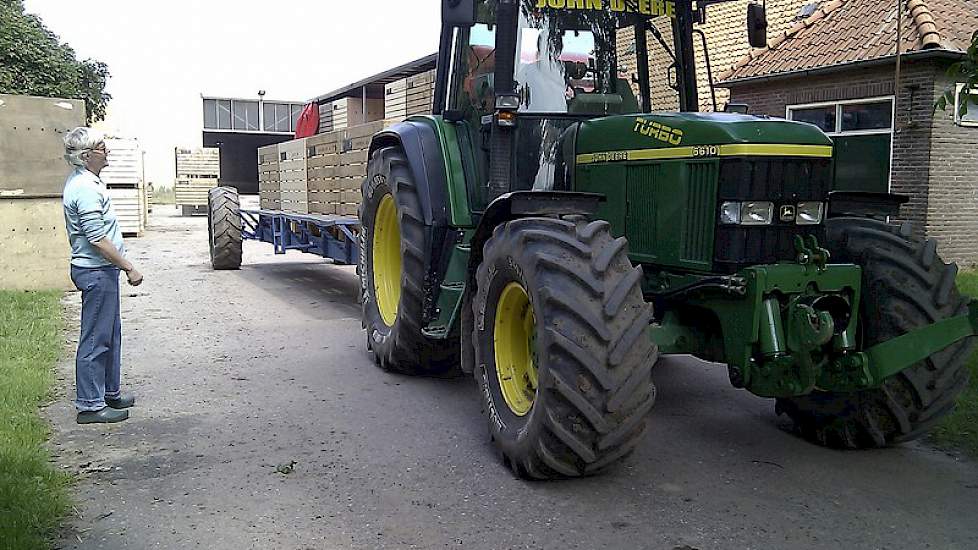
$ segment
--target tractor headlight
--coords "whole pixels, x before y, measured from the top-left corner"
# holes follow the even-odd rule
[[[768,225],[772,224],[774,215],[774,203],[766,201],[750,201],[741,203],[740,218],[740,225]]]
[[[720,224],[729,225],[739,224],[741,220],[741,202],[722,202],[720,209]]]
[[[819,224],[823,221],[824,211],[824,202],[799,202],[797,208],[796,223],[799,225],[815,225]]]

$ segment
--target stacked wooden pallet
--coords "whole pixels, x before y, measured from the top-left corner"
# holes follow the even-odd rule
[[[220,178],[220,154],[218,148],[175,148],[176,169],[175,194],[175,201],[177,205],[191,207],[201,207],[206,206],[209,189],[217,186]]]
[[[278,144],[279,162],[279,184],[281,195],[281,209],[288,212],[309,213],[309,201],[307,181],[306,152],[306,138],[296,139]]]
[[[361,98],[346,97],[338,99],[332,102],[332,130],[339,130],[383,119],[385,106],[383,99],[373,99],[369,98],[365,100]]]
[[[318,133],[327,133],[334,130],[333,115],[333,108],[332,103],[324,103],[319,105],[319,122]]]
[[[432,110],[435,80],[435,70],[424,73],[407,78],[407,116],[423,114],[431,114]]]
[[[329,214],[336,214],[335,206],[338,201],[339,197],[333,195],[339,191],[334,188],[334,181],[337,172],[338,154],[344,130],[332,131],[307,138],[307,180],[310,204],[309,209],[310,213]]]
[[[385,118],[389,120],[404,120],[407,116],[407,98],[406,94],[407,88],[407,79],[404,78],[385,85]]]
[[[369,123],[265,147],[258,149],[259,179],[259,192],[263,209],[303,213],[356,216],[361,200],[361,186],[367,175],[367,162],[372,136],[390,125],[389,121],[376,121]]]
[[[147,199],[143,171],[143,153],[136,139],[108,138],[105,145],[109,151],[108,164],[100,173],[100,178],[105,185],[111,198],[121,231],[127,236],[140,236],[144,232],[147,220]]]
[[[397,121],[413,115],[431,114],[434,92],[435,70],[430,71],[395,81],[385,86],[385,119]]]
[[[346,216],[356,216],[361,197],[361,185],[367,174],[367,160],[372,136],[386,127],[385,121],[377,121],[307,138],[307,177],[310,203],[309,213],[334,214]]]
[[[258,149],[258,159],[260,208],[270,210],[282,210],[281,193],[279,178],[279,153],[277,144],[273,144]]]
[[[137,187],[107,187],[107,192],[112,202],[113,209],[116,215],[118,224],[124,236],[141,236],[145,230],[146,222],[146,196],[141,185]]]

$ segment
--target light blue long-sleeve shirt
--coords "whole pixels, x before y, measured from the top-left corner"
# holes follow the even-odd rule
[[[71,264],[82,268],[95,268],[114,265],[105,258],[93,244],[107,237],[124,257],[126,252],[120,227],[106,188],[98,176],[84,168],[76,168],[67,178],[63,195],[63,203],[66,227],[69,241],[72,251]]]

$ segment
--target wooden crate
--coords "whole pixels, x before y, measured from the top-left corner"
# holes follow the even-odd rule
[[[385,85],[385,118],[391,120],[403,120],[407,115],[407,79],[405,78]]]
[[[259,165],[278,163],[279,157],[277,144],[274,144],[265,146],[258,149],[258,161]]]
[[[367,174],[369,148],[373,136],[393,123],[389,121],[376,121],[365,124],[337,130],[307,138],[306,149],[307,196],[309,213],[356,215],[356,211],[361,200],[361,187]]]
[[[143,153],[136,139],[106,138],[106,146],[109,151],[108,163],[99,174],[100,179],[107,187],[126,188],[139,188],[143,183]]]
[[[108,187],[107,191],[112,203],[120,229],[125,236],[141,236],[145,230],[144,203],[144,198],[142,186],[137,187]]]
[[[319,122],[318,133],[322,133],[331,132],[334,128],[332,103],[324,103],[319,105]]]
[[[332,104],[332,130],[339,130],[360,125],[366,122],[370,122],[384,119],[384,99],[380,98],[375,99],[369,98],[365,101],[361,98],[348,97],[335,100]]]
[[[308,213],[309,198],[308,193],[306,157],[307,138],[278,143],[279,165],[279,186],[281,194],[282,210],[290,212],[303,213]]]
[[[405,116],[431,114],[434,94],[435,70],[426,72],[406,78],[405,103]]]
[[[220,177],[220,153],[218,148],[179,148],[175,148],[176,173],[178,178],[185,177],[211,177],[217,179]]]
[[[218,180],[213,178],[178,178],[175,183],[174,187],[175,197],[175,204],[182,206],[206,206],[208,202],[208,194],[210,189],[218,186]]]
[[[282,210],[281,200],[277,198],[271,198],[263,196],[260,196],[260,208],[264,210]]]
[[[176,147],[174,151],[175,157],[176,179],[174,187],[175,193],[175,203],[179,206],[193,206],[198,207],[207,206],[208,190],[219,185],[220,171],[220,154],[218,148],[184,148]]]
[[[319,200],[315,201],[311,201],[309,205],[309,212],[315,214],[322,214],[331,215],[336,214],[336,204],[332,202],[327,202],[324,200]]]
[[[282,210],[278,144],[272,144],[258,149],[258,159],[260,208],[267,210]]]

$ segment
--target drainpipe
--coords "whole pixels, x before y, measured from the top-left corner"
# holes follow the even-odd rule
[[[897,10],[897,23],[896,62],[894,88],[894,111],[895,116],[893,121],[894,127],[894,133],[900,132],[898,117],[900,111],[899,104],[901,93],[901,75],[902,63],[901,59],[902,51],[902,8],[903,0],[896,0]]]

